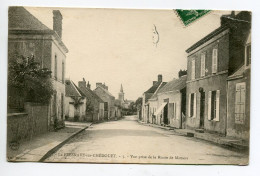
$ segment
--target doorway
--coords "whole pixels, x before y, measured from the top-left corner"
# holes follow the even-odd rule
[[[205,92],[200,92],[201,95],[200,100],[200,129],[204,129],[204,125],[205,111]]]
[[[167,103],[164,108],[163,111],[163,121],[165,125],[168,125],[169,124],[168,115],[168,107],[169,99],[164,99],[164,102]]]

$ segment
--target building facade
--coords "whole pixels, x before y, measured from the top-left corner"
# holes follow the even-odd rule
[[[157,124],[161,124],[168,125],[175,128],[184,128],[183,123],[184,118],[185,120],[186,110],[186,85],[187,75],[183,76],[178,79],[174,79],[165,85],[158,91],[157,96],[158,106],[157,110],[154,115],[155,115]]]
[[[86,106],[86,98],[85,96],[74,83],[73,81],[69,80],[65,80],[65,118],[66,120],[77,121],[86,121],[85,116],[86,118],[86,110],[85,112]]]
[[[115,102],[115,98],[108,90],[108,86],[107,86],[104,84],[100,83],[96,83],[96,90],[95,88],[94,93],[102,99],[104,103],[104,119],[107,120],[115,118],[116,113]]]
[[[86,110],[85,108],[86,114],[86,121],[93,122],[100,121],[104,120],[104,101],[91,90],[91,86],[88,81],[88,84],[87,85],[85,80],[83,77],[83,81],[79,81],[78,83],[78,87],[84,95],[86,98]]]
[[[235,70],[239,68],[244,61],[244,43],[250,29],[251,14],[248,12],[240,12],[239,14],[223,15],[221,18],[221,26],[186,50],[188,54],[187,63],[187,96],[186,100],[187,104],[186,107],[187,115],[185,124],[188,129],[202,129],[209,132],[214,132],[225,135],[226,134],[227,114],[227,79],[229,75],[233,74]]]
[[[162,83],[162,79],[163,79],[161,74],[158,75],[158,79],[157,81],[153,81],[153,85],[146,91],[143,93],[142,98],[142,116],[141,120],[146,123],[150,123],[149,119],[150,113],[150,105],[148,101],[153,95],[160,86]]]
[[[228,77],[228,86],[227,115],[227,136],[233,137],[248,141],[249,140],[250,122],[250,89],[251,75],[250,77],[251,69],[251,34],[249,34],[246,42],[244,46],[244,56],[245,60],[243,65],[236,71]]]
[[[8,48],[8,58],[10,62],[13,58],[14,59],[13,55],[17,54],[26,57],[33,55],[36,61],[40,64],[41,68],[46,68],[52,71],[52,77],[53,87],[55,91],[49,106],[50,111],[48,119],[48,126],[56,128],[63,127],[65,114],[64,109],[65,87],[65,81],[66,55],[68,51],[62,40],[62,16],[59,10],[53,10],[53,29],[49,28],[43,24],[23,7],[9,7],[9,25]]]

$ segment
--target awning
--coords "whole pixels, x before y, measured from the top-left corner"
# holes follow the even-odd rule
[[[161,112],[167,103],[168,102],[166,102],[162,103],[162,104],[157,110],[155,113],[156,116]]]

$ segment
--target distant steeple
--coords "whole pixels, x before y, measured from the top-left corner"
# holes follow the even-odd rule
[[[118,98],[121,102],[121,103],[124,102],[124,96],[123,87],[121,83],[120,93],[119,91]]]
[[[121,91],[123,94],[123,87],[121,83],[120,93]]]

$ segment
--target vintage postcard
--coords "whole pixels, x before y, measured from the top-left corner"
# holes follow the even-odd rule
[[[43,7],[24,7],[11,6],[8,11],[8,73],[7,160],[11,162],[27,162],[112,163],[164,164],[216,164],[249,165],[250,108],[251,37],[251,11],[231,11],[174,9],[164,10],[71,8]]]

